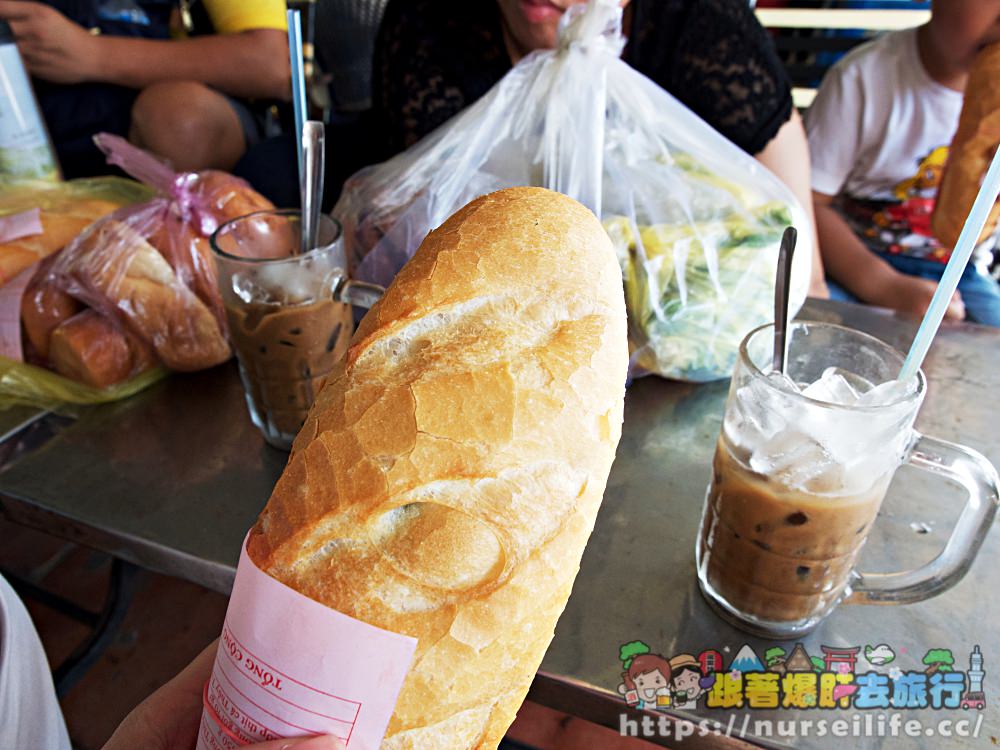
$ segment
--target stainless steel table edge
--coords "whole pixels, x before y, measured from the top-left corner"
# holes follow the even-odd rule
[[[662,747],[677,748],[679,744],[691,750],[732,750],[752,748],[778,748],[782,746],[766,744],[755,738],[749,739],[726,734],[724,724],[717,733],[699,734],[699,723],[706,721],[704,717],[673,710],[659,712],[633,708],[626,705],[619,696],[586,683],[540,670],[536,675],[526,699],[548,708],[574,716],[621,733],[623,719],[639,722],[646,716],[658,723],[663,716],[675,727],[682,722],[693,724],[694,732],[680,740],[674,737],[674,731],[667,733],[654,732],[651,736],[642,735],[636,738]]]
[[[79,519],[72,519],[8,493],[0,493],[0,514],[11,521],[116,557],[148,570],[188,581],[195,581],[204,587],[227,596],[230,594],[235,576],[235,568],[221,563],[205,560],[172,548],[166,548],[144,538],[120,531],[112,532]]]

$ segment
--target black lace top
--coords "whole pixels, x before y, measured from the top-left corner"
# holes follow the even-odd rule
[[[622,59],[648,76],[748,153],[759,153],[792,113],[790,82],[767,34],[756,19],[746,0],[631,0],[631,31]],[[483,95],[512,67],[504,42],[499,9],[495,0],[465,0],[455,3],[438,0],[389,0],[377,40],[373,79],[374,103],[391,154],[406,148]]]

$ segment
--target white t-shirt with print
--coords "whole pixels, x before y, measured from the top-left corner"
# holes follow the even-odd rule
[[[827,195],[845,194],[855,198],[894,200],[894,187],[915,174],[922,161],[938,147],[948,146],[957,127],[964,95],[930,79],[918,56],[916,28],[887,34],[852,51],[827,72],[816,98],[806,114],[806,125],[812,161],[812,189]]]

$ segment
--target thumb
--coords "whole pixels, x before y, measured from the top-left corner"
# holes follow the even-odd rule
[[[289,738],[274,740],[248,746],[248,750],[346,750],[347,746],[343,741],[331,736],[314,736],[310,737]]]

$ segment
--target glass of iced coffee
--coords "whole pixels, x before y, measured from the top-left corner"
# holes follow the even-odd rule
[[[718,612],[739,627],[765,637],[792,638],[810,631],[846,597],[851,602],[907,603],[931,597],[956,583],[966,573],[994,518],[998,502],[997,472],[984,457],[968,448],[921,435],[912,426],[925,394],[926,382],[922,372],[908,382],[896,381],[905,355],[867,334],[830,323],[798,322],[789,326],[787,367],[783,373],[771,373],[773,326],[756,328],[743,340],[731,385],[696,548],[698,578],[702,592]],[[943,552],[928,564],[911,572],[871,575],[855,572],[854,563],[870,531],[896,469],[905,462],[954,480],[969,491],[968,502]]]
[[[320,218],[315,247],[301,253],[301,213],[293,210],[260,211],[222,224],[210,239],[232,346],[235,352],[251,418],[269,444],[285,450],[289,449],[322,385],[336,362],[345,354],[353,329],[352,303],[368,308],[381,294],[381,287],[348,280],[339,223],[326,215]]]

